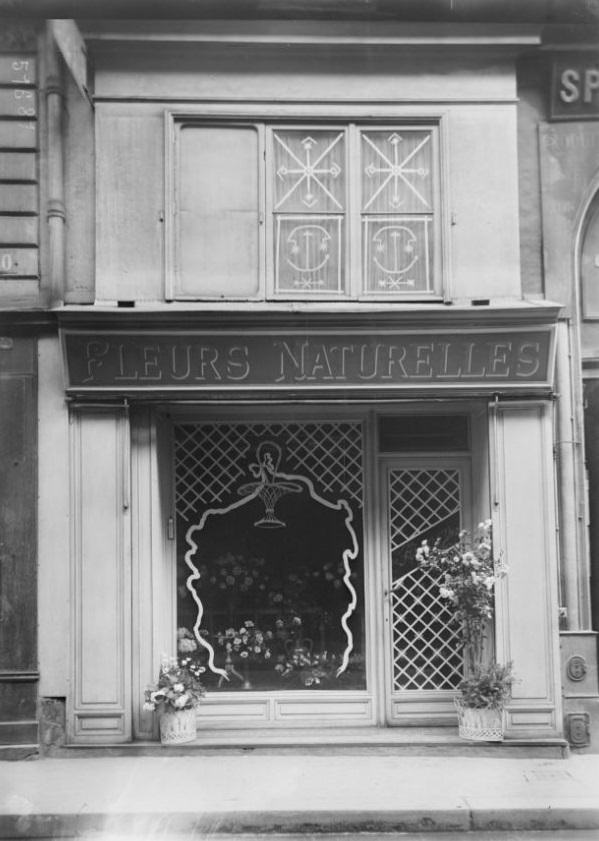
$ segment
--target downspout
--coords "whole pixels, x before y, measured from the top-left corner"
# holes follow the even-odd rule
[[[48,261],[47,265],[50,306],[55,306],[63,302],[64,294],[66,235],[66,214],[64,192],[64,151],[63,130],[64,92],[61,61],[49,22],[46,22],[46,74],[45,83],[47,126],[47,191]]]
[[[590,601],[584,579],[586,568],[586,549],[580,537],[585,526],[585,509],[580,486],[581,477],[582,451],[581,429],[578,421],[573,393],[573,378],[576,367],[572,358],[572,338],[568,321],[559,321],[557,329],[556,386],[558,395],[557,408],[557,439],[555,445],[558,470],[558,494],[560,513],[560,529],[561,607],[566,609],[566,629],[572,631],[584,630],[590,628]]]

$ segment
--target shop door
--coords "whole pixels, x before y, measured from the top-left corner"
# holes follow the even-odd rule
[[[463,658],[456,628],[450,624],[451,615],[447,602],[439,593],[440,580],[421,567],[416,560],[416,551],[424,539],[431,545],[439,538],[445,545],[456,539],[461,528],[469,526],[466,515],[470,508],[470,467],[467,458],[436,458],[432,459],[386,459],[381,466],[383,510],[382,536],[384,628],[386,717],[390,725],[452,725],[455,721],[453,698],[463,675]]]

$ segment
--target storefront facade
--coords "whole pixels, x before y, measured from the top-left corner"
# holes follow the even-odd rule
[[[64,218],[47,243],[52,255],[62,241],[61,292],[48,306],[44,328],[30,326],[37,344],[39,697],[64,703],[64,742],[73,745],[125,744],[156,739],[155,716],[143,709],[144,688],[155,679],[162,656],[193,650],[206,666],[207,699],[198,708],[198,731],[297,734],[346,729],[355,741],[374,728],[456,728],[453,698],[464,671],[462,653],[438,584],[415,561],[418,546],[492,520],[495,560],[509,569],[497,585],[496,615],[486,646],[499,662],[513,661],[517,678],[506,715],[506,739],[551,743],[562,738],[564,577],[590,605],[587,551],[565,567],[559,529],[585,529],[559,502],[566,461],[553,458],[562,411],[555,376],[564,352],[564,297],[542,294],[543,276],[530,254],[541,229],[541,214],[521,216],[524,171],[534,156],[524,143],[517,63],[542,45],[539,25],[371,22],[227,20],[91,22],[51,29],[65,107],[47,136],[61,143]],[[94,64],[93,78],[71,58],[78,36]],[[576,373],[569,367],[558,382],[573,385]],[[575,476],[565,494],[583,487]]]

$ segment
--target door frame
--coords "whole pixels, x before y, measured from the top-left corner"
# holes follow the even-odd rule
[[[472,457],[470,452],[443,453],[412,455],[384,454],[379,459],[379,521],[381,572],[381,585],[378,596],[378,604],[383,617],[384,628],[383,639],[384,663],[381,679],[381,690],[385,704],[385,725],[390,726],[453,726],[456,716],[453,700],[456,690],[415,690],[393,691],[393,638],[391,596],[391,581],[392,561],[390,520],[389,479],[394,470],[410,469],[449,468],[458,470],[460,475],[460,529],[472,530]]]
[[[363,426],[363,471],[364,493],[363,524],[365,643],[367,690],[343,693],[347,701],[353,696],[354,712],[344,718],[338,708],[339,691],[319,691],[320,698],[331,697],[327,715],[310,708],[314,693],[309,690],[294,692],[295,713],[283,718],[275,712],[279,698],[262,699],[261,706],[250,708],[258,693],[245,697],[248,715],[239,716],[241,696],[230,693],[231,704],[225,705],[224,693],[201,704],[198,727],[216,730],[274,727],[299,728],[384,726],[387,722],[384,639],[385,627],[382,595],[384,583],[383,554],[386,550],[382,538],[386,517],[382,500],[386,500],[384,463],[394,461],[404,464],[433,457],[437,463],[442,454],[378,454],[377,417],[402,414],[463,414],[470,418],[471,453],[448,454],[448,459],[472,458],[472,487],[478,489],[473,504],[475,522],[488,516],[488,410],[486,401],[411,401],[354,405],[292,405],[187,406],[174,404],[133,412],[131,458],[133,549],[133,581],[145,589],[145,596],[139,596],[133,615],[133,708],[134,738],[152,739],[153,722],[141,709],[144,685],[154,682],[162,654],[173,652],[176,641],[176,571],[175,542],[169,534],[174,516],[172,422],[216,421],[230,422],[293,421],[360,421]],[[454,723],[447,714],[437,719],[415,715],[402,718],[401,724],[426,726]],[[264,701],[270,706],[266,719]]]

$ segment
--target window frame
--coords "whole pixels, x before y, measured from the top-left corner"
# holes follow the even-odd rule
[[[164,110],[165,135],[164,280],[165,300],[177,302],[263,303],[334,304],[336,308],[345,305],[385,302],[391,304],[441,302],[451,298],[449,278],[450,254],[449,230],[448,112],[440,109],[416,106],[380,104],[371,107],[364,103],[346,104],[259,105],[250,103],[236,106],[211,103],[202,108]],[[190,125],[254,127],[259,134],[259,200],[258,287],[256,295],[182,295],[177,292],[178,266],[177,176],[180,156],[178,138],[181,127]],[[344,244],[341,254],[344,259],[345,290],[341,292],[303,293],[275,290],[275,220],[272,182],[267,162],[272,159],[273,131],[288,129],[323,130],[343,129],[346,137],[345,159],[348,173],[354,167],[352,175],[345,187],[347,198]],[[360,130],[431,130],[432,146],[434,212],[431,227],[433,235],[430,290],[392,294],[366,290],[365,278],[365,250],[363,246],[363,214],[361,206]]]

